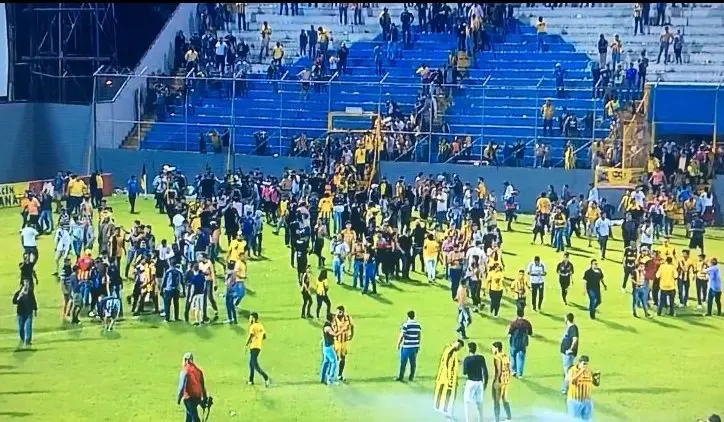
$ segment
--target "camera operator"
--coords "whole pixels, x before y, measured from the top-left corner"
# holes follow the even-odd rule
[[[211,399],[207,394],[204,377],[202,370],[195,365],[192,353],[188,352],[183,355],[183,367],[180,374],[177,398],[178,405],[183,401],[185,409],[186,418],[186,422],[202,422],[198,410],[199,406],[203,409],[210,408],[211,404]]]

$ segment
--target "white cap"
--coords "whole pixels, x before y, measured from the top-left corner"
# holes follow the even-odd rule
[[[184,361],[189,361],[193,362],[193,354],[190,352],[186,352],[183,356]]]

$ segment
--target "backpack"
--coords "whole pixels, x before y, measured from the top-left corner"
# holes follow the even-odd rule
[[[515,329],[511,337],[510,344],[511,348],[519,350],[525,350],[528,344],[528,334],[525,328],[521,327]]]

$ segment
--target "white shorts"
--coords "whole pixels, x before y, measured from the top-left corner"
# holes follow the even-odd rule
[[[465,384],[464,391],[464,402],[466,403],[483,404],[483,385],[482,381],[475,381],[467,380]]]
[[[202,310],[203,308],[203,295],[201,294],[197,294],[191,297],[191,308],[195,310]]]

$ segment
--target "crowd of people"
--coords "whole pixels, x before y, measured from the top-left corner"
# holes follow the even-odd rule
[[[330,177],[317,169],[310,173],[287,170],[278,177],[257,172],[230,172],[219,178],[209,170],[190,183],[178,169],[166,166],[153,178],[148,191],[154,193],[157,211],[167,217],[172,231],[158,234],[139,217],[130,228],[116,225],[113,208],[102,198],[93,199],[83,179],[59,174],[50,196],[59,191],[58,217],[54,240],[54,254],[63,296],[62,315],[70,324],[80,324],[84,316],[101,321],[106,331],[115,330],[115,322],[126,314],[138,317],[151,311],[170,323],[182,320],[198,326],[220,319],[215,293],[220,279],[224,285],[225,324],[238,324],[238,309],[246,292],[247,263],[264,255],[264,232],[283,235],[300,292],[300,317],[325,320],[321,383],[333,383],[343,379],[347,344],[354,337],[353,321],[342,305],[334,305],[329,295],[330,283],[347,284],[364,295],[377,295],[377,286],[408,278],[416,270],[424,273],[429,284],[449,283],[459,345],[466,339],[473,313],[487,313],[495,319],[508,311],[501,300],[507,295],[516,305],[508,340],[510,355],[496,365],[496,380],[522,377],[530,325],[523,322],[528,306],[541,313],[549,264],[536,255],[524,269],[510,269],[504,261],[504,233],[515,230],[519,191],[507,182],[500,200],[481,177],[474,185],[455,176],[418,174],[413,180],[380,178],[368,187],[345,180],[345,167],[338,164]],[[651,174],[651,183],[626,193],[617,208],[601,200],[596,186],[580,198],[566,187],[558,194],[552,186],[537,199],[532,235],[563,253],[555,268],[564,304],[574,275],[581,271],[589,299],[589,318],[596,319],[603,292],[616,276],[605,276],[594,258],[585,270],[576,270],[565,251],[577,237],[597,242],[603,261],[615,226],[620,225],[625,248],[620,289],[631,292],[633,317],[639,308],[647,315],[675,312],[674,301],[688,307],[690,285],[694,285],[698,307],[721,315],[721,277],[717,257],[705,254],[705,216],[712,214],[711,194],[668,196],[668,187]],[[37,200],[30,193],[23,209],[21,284],[12,301],[17,305],[20,340],[31,346],[33,313],[37,311],[35,264],[41,255],[37,247]],[[569,392],[580,380],[572,374],[586,365],[573,363],[578,350],[577,329],[567,329],[564,365],[564,388],[574,417],[590,411],[590,391],[582,396]],[[259,366],[259,355],[265,332],[257,314],[252,312],[247,342],[251,350],[249,383],[258,372],[268,386],[271,377]],[[684,224],[690,248],[679,250],[668,241],[676,225],[669,204],[683,198]],[[410,346],[401,356],[401,374],[409,361],[413,379],[416,351],[410,329],[416,325],[412,312],[399,341]],[[126,187],[132,213],[141,182],[132,176]],[[506,227],[498,228],[498,208],[502,205]],[[313,275],[311,256],[317,256],[318,275]],[[617,224],[611,218],[620,211],[625,218]],[[508,413],[507,396],[497,397]],[[510,283],[505,274],[516,274]],[[571,313],[568,327],[575,327]],[[495,353],[503,353],[501,342]],[[133,285],[124,289],[126,279]]]

